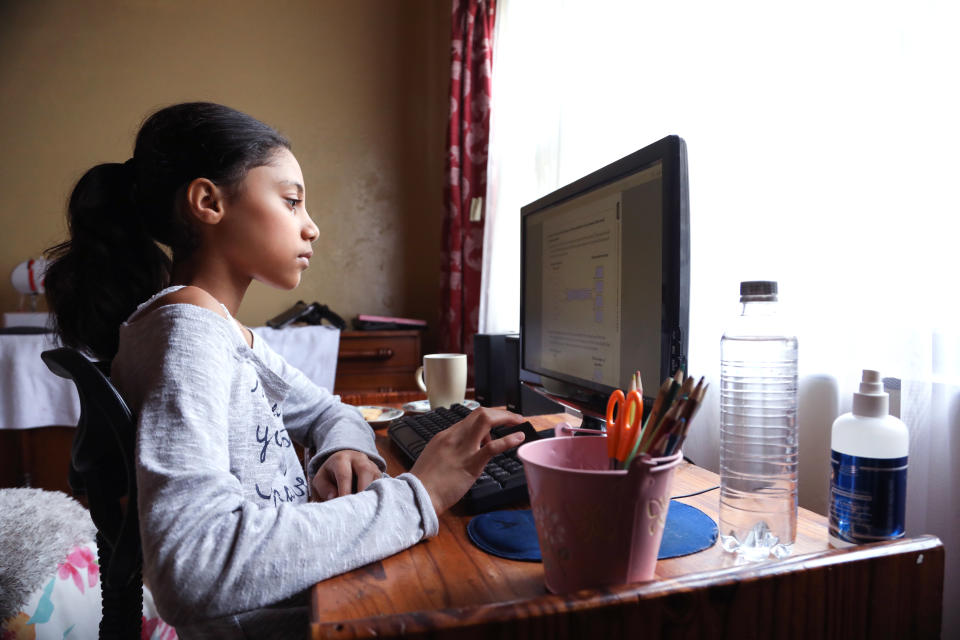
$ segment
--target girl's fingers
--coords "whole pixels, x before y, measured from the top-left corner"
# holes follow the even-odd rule
[[[363,491],[374,481],[380,476],[380,471],[378,467],[367,459],[366,464],[359,465],[356,471],[357,479],[357,491]]]
[[[327,500],[365,490],[371,483],[382,475],[378,467],[364,453],[345,450],[334,454],[326,461],[318,474],[314,484],[318,494],[323,500]]]
[[[481,469],[492,458],[514,447],[518,446],[524,441],[525,437],[524,433],[519,431],[501,438],[491,440],[483,446],[475,455],[477,459],[478,465]]]
[[[353,469],[349,459],[344,456],[337,459],[331,470],[334,476],[337,489],[337,496],[343,496],[352,494],[353,476]]]
[[[484,408],[476,410],[463,421],[469,434],[476,439],[478,446],[485,445],[490,441],[489,431],[495,426],[514,426],[525,421],[524,417],[505,410]]]
[[[331,483],[327,476],[326,470],[322,470],[315,475],[313,482],[313,487],[319,499],[323,501],[331,499],[335,497],[337,492],[336,486]]]

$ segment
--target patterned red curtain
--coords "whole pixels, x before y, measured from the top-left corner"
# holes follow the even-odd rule
[[[443,229],[441,300],[441,347],[444,351],[473,354],[473,336],[477,332],[483,244],[483,200],[487,182],[486,169],[489,133],[493,35],[497,0],[452,0],[452,23],[450,105],[448,132],[447,179],[445,189],[446,212]]]

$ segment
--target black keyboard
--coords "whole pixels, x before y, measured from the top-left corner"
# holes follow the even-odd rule
[[[481,513],[523,502],[528,500],[527,484],[522,464],[518,458],[516,447],[492,458],[479,477],[460,502],[469,513]],[[389,438],[405,457],[410,466],[416,460],[428,442],[433,436],[469,415],[470,410],[459,404],[448,408],[440,408],[427,413],[406,415],[394,421],[388,429]],[[529,422],[514,426],[497,427],[490,431],[494,439],[522,430],[525,437],[524,443],[538,439],[538,433]]]

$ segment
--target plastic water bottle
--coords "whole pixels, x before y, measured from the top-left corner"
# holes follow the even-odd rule
[[[777,313],[777,283],[772,281],[749,281],[740,284],[742,311],[725,333],[721,341],[721,437],[720,464],[721,486],[719,517],[720,541],[723,548],[749,560],[788,556],[796,539],[798,446],[797,425],[797,339],[783,328]]]

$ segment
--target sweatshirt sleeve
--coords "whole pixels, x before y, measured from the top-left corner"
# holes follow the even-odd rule
[[[283,404],[285,426],[292,439],[315,450],[307,466],[308,480],[312,479],[319,467],[328,456],[337,451],[347,449],[363,452],[384,472],[387,465],[376,449],[373,431],[355,408],[340,402],[339,398],[317,385],[298,369],[290,364],[257,335],[254,339],[262,342],[255,350],[265,362],[290,388]]]
[[[138,322],[149,327],[125,339],[114,365],[114,376],[138,416],[137,477],[145,580],[150,586],[162,617],[173,625],[188,624],[272,605],[308,588],[318,581],[394,554],[437,532],[438,519],[423,485],[411,474],[379,479],[363,492],[322,503],[281,503],[277,506],[264,506],[245,499],[241,484],[231,470],[228,420],[232,379],[242,355],[227,326],[202,315],[209,312],[198,308],[173,314],[163,307]],[[326,424],[321,410],[318,424]]]

